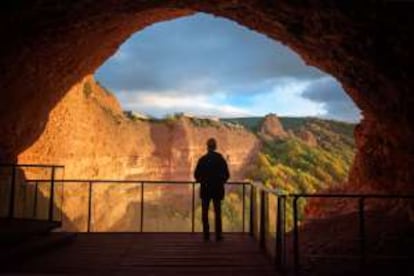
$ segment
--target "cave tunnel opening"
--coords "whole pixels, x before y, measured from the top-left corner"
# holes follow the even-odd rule
[[[356,132],[357,154],[351,175],[357,187],[365,186],[387,191],[412,190],[412,142],[413,132],[410,122],[412,97],[409,92],[412,86],[407,71],[410,65],[410,50],[412,39],[408,35],[409,9],[388,3],[343,5],[338,3],[303,5],[296,3],[267,3],[260,1],[253,3],[236,3],[225,1],[211,5],[208,0],[195,3],[167,1],[148,4],[135,4],[125,1],[116,5],[110,1],[103,1],[99,7],[85,1],[62,5],[55,2],[47,4],[42,2],[6,5],[10,16],[3,17],[4,26],[10,25],[14,28],[2,28],[3,35],[8,38],[1,57],[2,68],[8,68],[2,76],[2,88],[6,95],[1,107],[2,135],[0,139],[2,160],[15,162],[18,154],[34,142],[44,129],[50,111],[69,89],[74,84],[84,76],[94,72],[119,46],[131,34],[153,23],[178,17],[198,11],[217,15],[231,19],[243,25],[284,43],[301,55],[306,62],[330,73],[340,81],[346,91],[362,111],[364,119],[359,125]]]
[[[386,3],[345,5],[338,3],[306,4],[278,2],[236,3],[228,0],[211,5],[211,1],[189,2],[162,1],[155,3],[137,4],[126,0],[116,5],[110,1],[103,1],[99,7],[87,1],[80,1],[75,4],[54,2],[18,3],[5,6],[9,15],[2,18],[5,26],[9,25],[14,27],[1,29],[8,39],[0,59],[3,68],[7,68],[2,76],[1,86],[6,95],[1,104],[1,118],[0,157],[7,162],[16,162],[18,155],[34,143],[44,130],[51,110],[69,90],[85,76],[93,73],[103,62],[109,58],[130,35],[154,23],[172,19],[199,12],[203,12],[227,18],[285,44],[299,54],[305,62],[333,75],[342,85],[344,89],[362,111],[363,119],[357,126],[355,134],[357,152],[350,176],[353,191],[365,188],[381,191],[411,191],[412,170],[413,132],[410,122],[412,97],[409,92],[413,84],[407,74],[410,63],[410,46],[413,44],[408,27],[410,9]],[[129,162],[136,162],[136,157]],[[39,152],[38,157],[45,153]]]
[[[291,192],[305,193],[324,190],[333,186],[343,186],[347,179],[354,155],[353,125],[344,122],[328,121],[308,117],[323,116],[327,119],[356,122],[360,119],[359,112],[334,78],[306,65],[296,54],[278,42],[224,19],[218,19],[206,14],[199,13],[194,15],[152,26],[139,31],[120,46],[119,50],[98,70],[97,77],[86,76],[68,91],[51,111],[45,129],[36,142],[18,156],[19,163],[65,164],[65,178],[72,179],[191,180],[196,160],[205,150],[205,139],[209,136],[218,137],[219,146],[230,165],[232,180],[241,181],[247,178],[265,182],[269,187]],[[117,230],[136,226],[133,220],[130,225],[121,219],[105,223],[102,214],[94,229]],[[109,186],[97,193],[112,199],[117,191]],[[258,173],[268,170],[281,172],[264,178]],[[137,210],[136,203],[126,204],[125,210]],[[285,117],[280,118],[265,114],[274,112]],[[128,221],[133,211],[127,211],[124,220]],[[81,189],[78,194],[86,193]]]
[[[97,5],[91,1],[20,1],[4,4],[4,15],[0,20],[2,37],[7,37],[0,54],[0,67],[2,71],[0,87],[5,97],[0,104],[0,159],[4,162],[16,162],[18,155],[31,146],[44,131],[50,112],[72,87],[79,86],[79,81],[91,74],[118,49],[121,44],[132,34],[154,23],[172,19],[198,12],[203,12],[227,18],[285,44],[299,54],[305,62],[331,74],[341,83],[347,93],[362,111],[363,118],[356,128],[355,135],[357,152],[350,176],[352,192],[365,188],[380,192],[413,192],[414,145],[413,112],[414,97],[411,91],[414,87],[414,80],[410,78],[414,40],[411,28],[412,6],[395,5],[389,1],[355,2],[247,1],[155,1],[139,2],[128,0],[117,1],[103,0]],[[134,163],[138,159],[132,159],[128,161]]]
[[[219,137],[219,146],[229,161],[232,179],[236,181],[256,177],[270,186],[292,192],[314,192],[334,185],[341,186],[346,181],[354,154],[353,126],[342,123],[322,121],[314,118],[295,118],[301,116],[316,116],[324,113],[328,119],[359,121],[359,112],[334,78],[306,65],[296,54],[279,43],[240,26],[231,21],[200,13],[152,26],[138,32],[121,45],[119,50],[96,71],[97,81],[92,76],[84,78],[77,86],[69,91],[51,113],[43,136],[27,150],[19,155],[19,163],[65,163],[65,173],[67,178],[148,179],[191,180],[197,158],[205,151],[205,136]],[[258,171],[271,167],[284,173],[263,178],[257,175]],[[341,129],[348,134],[336,140],[335,128]],[[275,112],[286,117],[267,116],[264,123],[264,114]],[[239,130],[244,127],[259,136],[258,140],[250,133]],[[259,152],[264,160],[266,164],[256,161]],[[38,159],[42,152],[50,152],[44,159]],[[301,178],[293,172],[301,168]],[[279,154],[285,156],[284,161],[275,163],[280,159]],[[305,153],[294,156],[296,149]],[[262,153],[260,144],[267,144]],[[122,100],[120,107],[115,97]],[[165,120],[153,117],[165,116]],[[246,125],[247,120],[255,122]],[[87,128],[86,135],[81,132]],[[146,145],[145,140],[152,141]],[[305,160],[313,159],[311,163]]]
[[[143,162],[154,154],[163,155],[167,160],[170,149],[161,149],[170,147],[179,152],[187,152],[198,146],[198,156],[204,149],[204,140],[196,139],[185,148],[179,143],[168,145],[167,141],[176,139],[187,140],[193,136],[209,134],[188,133],[183,131],[172,134],[152,126],[146,127],[142,120],[162,122],[161,117],[172,119],[180,113],[195,125],[209,125],[208,118],[214,121],[221,118],[223,123],[233,123],[264,136],[262,140],[283,140],[291,135],[310,145],[318,145],[330,151],[345,145],[335,143],[331,137],[318,133],[316,129],[306,129],[306,124],[312,124],[312,120],[304,118],[302,125],[299,118],[281,118],[285,122],[281,124],[273,117],[273,125],[265,126],[260,118],[272,112],[285,117],[320,117],[356,123],[360,120],[359,111],[347,96],[338,82],[333,78],[312,67],[308,66],[293,52],[279,43],[242,27],[229,20],[217,19],[206,14],[197,14],[149,27],[133,35],[120,48],[94,75],[86,77],[73,87],[51,112],[43,136],[27,150],[19,155],[20,163],[66,163],[66,174],[71,178],[87,177],[102,178],[131,178],[127,173],[123,175],[108,167],[121,162],[137,167],[147,167]],[[139,148],[151,147],[142,141],[135,141],[124,136],[153,136],[146,128],[157,136],[172,136],[168,139],[153,143],[156,149],[139,152]],[[228,148],[230,144],[237,144],[237,136],[230,138],[223,134],[223,148]],[[134,130],[126,123],[123,115],[142,124]],[[352,127],[345,138],[346,147],[353,147]],[[122,142],[112,144],[109,137],[112,132],[121,137]],[[246,125],[243,121],[232,120],[233,117],[246,117],[255,122]],[[191,179],[191,172],[180,176],[172,176],[172,179]],[[245,158],[228,151],[227,156],[233,156],[232,161]],[[107,163],[93,160],[110,154]],[[71,167],[75,164],[86,167],[75,172]],[[83,157],[93,163],[90,167],[84,162],[78,157]],[[174,162],[183,167],[184,160],[177,158]],[[145,175],[142,171],[138,178],[149,179],[150,174]],[[352,154],[346,153],[348,168]],[[113,174],[102,174],[106,166]],[[115,121],[121,127],[113,126],[106,121]],[[130,156],[119,162],[116,156]],[[121,145],[136,144],[136,148]],[[160,177],[171,178],[171,173]],[[48,152],[44,159],[41,152]],[[239,172],[234,180],[241,177]],[[347,127],[343,124],[334,127]],[[212,131],[211,136],[218,135]]]

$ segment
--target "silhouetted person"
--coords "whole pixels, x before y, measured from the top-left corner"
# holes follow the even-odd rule
[[[215,151],[217,147],[216,139],[210,138],[207,142],[207,148],[208,152],[199,159],[194,174],[194,176],[197,182],[199,182],[201,186],[200,191],[200,197],[202,201],[202,217],[204,240],[209,240],[209,228],[208,213],[210,201],[212,200],[214,205],[216,241],[222,240],[222,229],[221,206],[221,202],[224,198],[224,185],[229,178],[229,173],[227,163],[221,154]]]

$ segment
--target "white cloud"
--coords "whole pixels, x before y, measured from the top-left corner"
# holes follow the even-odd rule
[[[269,113],[276,113],[282,116],[316,116],[343,120],[358,121],[360,117],[359,110],[334,79],[315,68],[306,65],[297,54],[278,42],[240,26],[234,22],[204,14],[195,15],[153,25],[133,35],[96,73],[97,79],[115,93],[119,98],[124,109],[134,110],[158,117],[177,112],[185,112],[197,115],[234,117],[239,116],[260,116]]]
[[[291,79],[291,78],[279,79],[278,82],[273,84],[272,89],[268,93],[262,94],[254,95],[252,104],[250,110],[260,115],[264,115],[268,113],[276,113],[281,116],[320,116],[325,114],[326,112],[323,104],[304,98],[301,95],[311,83],[311,81]]]
[[[146,113],[158,117],[162,117],[168,114],[179,112],[183,112],[201,116],[217,116],[221,117],[238,116],[251,116],[252,114],[248,110],[224,103],[216,102],[213,95],[198,95],[184,94],[180,91],[156,92],[152,92],[138,91],[134,92],[126,91],[117,94],[123,106],[127,109]]]
[[[273,82],[270,87],[270,91],[262,93],[255,93],[251,95],[243,95],[236,97],[236,101],[243,97],[247,100],[244,104],[233,102],[234,98],[234,93],[225,91],[217,91],[207,94],[197,94],[182,90],[173,90],[153,92],[154,91],[124,91],[117,93],[117,95],[125,109],[143,112],[158,117],[162,117],[168,114],[179,112],[183,112],[201,116],[239,117],[242,116],[259,116],[271,113],[276,113],[281,116],[323,116],[327,113],[324,103],[316,102],[302,97],[301,94],[308,89],[312,82],[303,80],[299,81],[292,78],[284,78]]]
[[[270,78],[292,76],[303,79],[317,78],[324,74],[317,69],[306,65],[298,55],[282,44],[256,32],[247,29],[229,20],[205,14],[197,14],[190,16],[155,24],[131,36],[120,48],[117,53],[98,69],[96,74],[98,79],[112,90],[145,90],[160,91],[169,89],[182,90],[189,81],[193,87],[205,87],[218,86],[223,89],[235,89],[240,90],[245,87],[251,87]],[[192,91],[199,94],[212,91],[200,89]],[[214,79],[214,83],[209,82]]]

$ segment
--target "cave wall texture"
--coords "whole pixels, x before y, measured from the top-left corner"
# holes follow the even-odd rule
[[[99,1],[81,0],[50,0],[28,1],[18,0],[1,2],[0,33],[3,41],[0,53],[0,89],[2,96],[0,107],[0,157],[3,161],[14,162],[18,154],[33,143],[42,132],[47,121],[49,112],[75,83],[98,68],[133,33],[153,23],[186,15],[199,11],[225,17],[282,42],[298,53],[307,63],[333,75],[341,82],[347,92],[363,112],[364,119],[357,128],[356,135],[358,150],[350,181],[356,188],[361,186],[390,191],[413,191],[414,140],[413,111],[414,97],[412,93],[414,82],[410,75],[413,59],[414,39],[411,26],[413,7],[392,1],[322,1],[216,0],[192,1],[188,0],[168,1],[103,0]]]

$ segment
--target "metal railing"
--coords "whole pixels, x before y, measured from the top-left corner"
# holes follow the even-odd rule
[[[257,182],[251,182],[250,199],[250,235],[257,239],[261,248],[268,254],[273,257],[274,264],[277,270],[284,270],[286,263],[286,242],[285,238],[286,228],[286,196],[277,190],[275,189],[270,189],[266,187],[261,183]],[[274,216],[274,233],[269,224],[269,223],[272,218],[270,215],[273,208],[270,208],[269,203],[271,197],[276,200]],[[257,219],[256,228],[255,226],[255,222]]]
[[[67,187],[71,185],[82,184],[87,186],[87,213],[86,233],[94,231],[92,226],[93,220],[92,212],[94,204],[94,194],[98,187],[105,185],[114,185],[111,187],[119,187],[127,185],[131,186],[135,185],[139,187],[139,194],[138,198],[140,215],[139,232],[146,232],[144,228],[145,224],[145,213],[146,215],[145,206],[146,200],[145,193],[146,189],[150,190],[150,188],[157,185],[168,186],[191,186],[191,208],[190,212],[191,216],[191,228],[190,232],[195,232],[195,225],[196,193],[196,187],[200,186],[197,182],[191,181],[150,180],[103,180],[65,179],[58,182]],[[242,182],[230,182],[226,183],[226,187],[237,186],[242,188],[241,196],[242,212],[241,232],[245,232],[246,218],[245,205],[246,207],[246,186],[250,186],[250,182]],[[39,179],[37,180],[27,180],[28,183],[32,183],[36,186],[42,183],[46,183],[50,181],[46,179]],[[32,209],[37,209],[35,205]],[[33,204],[37,204],[36,200]]]
[[[359,255],[353,256],[359,258],[359,265],[362,270],[365,266],[367,257],[367,247],[366,243],[367,239],[366,221],[366,201],[369,199],[392,200],[390,199],[407,200],[414,200],[414,195],[400,194],[348,194],[344,193],[338,194],[318,194],[293,194],[288,196],[292,198],[293,210],[293,261],[293,265],[295,274],[298,274],[301,266],[300,261],[301,257],[299,245],[299,238],[300,234],[299,227],[299,217],[298,202],[301,198],[338,199],[347,199],[356,200],[358,208],[357,207],[358,229],[358,236],[356,239],[358,243],[359,251]],[[329,254],[330,255],[318,256],[327,259],[336,257],[335,255]]]
[[[364,269],[366,265],[367,253],[367,241],[368,235],[366,227],[366,201],[369,199],[378,199],[382,201],[394,199],[401,200],[411,200],[411,206],[412,206],[414,195],[402,194],[353,194],[349,193],[331,194],[316,193],[314,194],[288,194],[281,192],[276,189],[270,189],[266,187],[261,183],[253,182],[250,197],[251,202],[260,198],[259,204],[251,204],[250,216],[251,218],[250,234],[256,237],[261,247],[273,256],[275,265],[278,270],[285,271],[288,269],[287,254],[292,260],[292,272],[296,275],[300,274],[301,264],[301,251],[299,247],[300,242],[299,217],[299,199],[312,198],[337,199],[349,199],[356,200],[358,207],[356,213],[358,220],[358,233],[355,239],[358,243],[358,254],[350,256],[359,259],[359,268]],[[269,216],[265,213],[273,210],[266,205],[269,197],[275,197],[277,201],[274,212],[276,218],[274,244],[274,250],[272,253],[266,246],[267,234]],[[287,203],[291,204],[292,212],[292,221],[291,229],[288,229],[287,208]],[[287,251],[287,237],[291,232],[292,249],[291,253]],[[254,217],[257,217],[259,221],[256,233],[252,233]],[[320,258],[328,259],[338,257],[331,254],[319,255]],[[400,257],[402,256],[386,256],[391,259]],[[259,193],[259,197],[253,195]],[[372,255],[370,257],[374,258],[376,256]]]
[[[19,196],[18,189],[27,184],[27,178],[31,178],[33,175],[44,178],[49,177],[47,182],[50,183],[48,205],[48,220],[50,221],[54,220],[55,186],[56,181],[63,177],[64,166],[58,165],[49,165],[27,164],[0,164],[0,169],[3,176],[0,180],[3,182],[1,186],[2,190],[0,192],[3,197],[2,202],[8,202],[7,206],[1,206],[7,218],[17,218],[17,212],[16,207],[20,205],[17,204],[17,197]],[[35,201],[37,201],[37,191],[36,193]],[[3,170],[7,170],[5,175]],[[61,173],[61,177],[57,175]],[[36,186],[36,192],[37,190],[37,184]]]
[[[275,189],[270,189],[257,182],[230,182],[225,186],[241,188],[239,192],[241,199],[241,230],[237,232],[247,232],[258,241],[260,247],[266,252],[271,255],[278,270],[285,270],[288,265],[288,257],[292,259],[292,269],[297,275],[300,271],[301,264],[300,235],[300,212],[298,203],[300,199],[313,198],[338,199],[350,199],[357,201],[358,233],[356,238],[359,248],[359,253],[353,257],[358,257],[361,267],[365,266],[367,255],[366,245],[367,233],[365,220],[366,216],[366,199],[373,199],[385,200],[394,199],[401,199],[410,200],[414,199],[414,195],[394,194],[285,194]],[[38,194],[39,186],[45,183],[50,184],[49,195],[47,200],[48,214],[47,219],[53,220],[55,216],[56,192],[55,188],[57,184],[67,188],[76,184],[86,185],[86,199],[77,201],[86,205],[86,232],[92,232],[99,229],[93,228],[94,193],[99,192],[98,188],[106,184],[122,187],[134,185],[139,186],[139,194],[135,193],[139,199],[139,227],[133,230],[139,232],[146,232],[144,220],[148,217],[145,203],[147,202],[146,191],[157,185],[173,186],[178,187],[190,186],[191,200],[190,221],[191,225],[186,232],[196,232],[196,205],[197,198],[196,194],[199,184],[193,181],[155,181],[133,180],[96,180],[74,179],[61,179],[56,177],[56,170],[64,168],[62,166],[16,165],[0,165],[0,167],[10,168],[10,175],[9,182],[10,186],[9,195],[8,217],[15,217],[16,195],[16,186],[18,182],[17,172],[23,168],[42,168],[48,171],[48,178],[31,178],[26,175],[25,185],[34,185],[33,214],[35,218],[39,203]],[[288,225],[287,206],[292,207],[292,225]],[[287,251],[287,237],[290,233],[292,237],[292,252]],[[61,201],[70,199],[64,190]],[[62,203],[61,211],[64,215],[67,211]],[[331,254],[321,257],[332,258]],[[246,220],[248,225],[246,231]]]
[[[229,182],[224,185],[228,188],[234,187],[241,188],[240,194],[241,202],[241,226],[239,231],[231,231],[238,233],[244,233],[248,232],[251,236],[257,239],[262,249],[273,256],[275,264],[278,269],[283,268],[285,257],[285,225],[284,221],[285,215],[285,196],[265,187],[260,183],[245,182]],[[66,188],[79,184],[85,186],[82,191],[86,191],[86,227],[85,232],[97,232],[93,226],[94,216],[93,217],[94,203],[94,194],[101,186],[108,185],[112,185],[112,187],[122,187],[136,185],[140,188],[137,193],[139,205],[139,228],[134,231],[139,232],[149,232],[145,228],[146,209],[145,204],[147,199],[145,191],[157,185],[170,186],[191,186],[191,204],[190,217],[191,225],[188,232],[196,232],[195,226],[196,202],[197,196],[196,191],[199,186],[197,182],[192,181],[148,180],[96,180],[74,179],[66,179],[58,181]],[[273,231],[269,227],[269,197],[274,197],[277,201],[276,206],[277,210],[274,217],[275,225]],[[27,180],[28,183],[33,183],[36,187],[42,183],[49,183],[50,179],[39,179],[35,180]],[[270,240],[274,241],[273,248],[269,248]],[[36,205],[38,201],[33,200],[33,204]],[[32,206],[35,211],[37,206]],[[246,228],[247,220],[249,226]],[[68,200],[67,195],[64,200]],[[67,212],[63,209],[63,213]],[[165,229],[160,231],[166,231]]]
[[[55,217],[53,205],[56,199],[54,187],[58,184],[61,185],[67,189],[74,184],[82,184],[86,185],[86,209],[86,232],[94,232],[93,223],[94,194],[98,187],[107,184],[113,184],[119,187],[127,185],[137,185],[140,187],[139,196],[139,207],[140,211],[139,226],[138,232],[145,232],[145,223],[146,213],[145,204],[146,202],[145,191],[151,187],[156,185],[177,186],[191,186],[191,227],[189,232],[196,232],[195,225],[196,190],[200,185],[193,181],[165,181],[161,180],[157,181],[139,180],[96,180],[74,179],[59,179],[58,181],[54,175],[55,167],[61,166],[42,166],[42,168],[50,168],[52,172],[50,178],[46,179],[25,179],[25,185],[33,185],[34,189],[32,204],[32,218],[36,218],[38,209],[40,203],[38,189],[43,184],[50,184],[49,197],[46,199],[48,203],[47,205],[48,219],[51,220]],[[266,215],[267,211],[267,197],[270,195],[276,196],[274,191],[266,188],[259,183],[243,182],[228,182],[225,186],[241,188],[240,194],[241,202],[241,226],[240,230],[235,232],[249,232],[251,236],[256,237],[259,241],[261,248],[266,249],[266,239],[270,236],[268,231],[264,228],[268,228]],[[276,263],[279,267],[283,265],[283,251],[285,247],[281,245],[284,240],[284,224],[281,215],[283,206],[282,201],[278,201],[277,223],[275,231],[277,243],[274,251]],[[61,213],[65,214],[67,212],[62,204]],[[255,220],[258,220],[258,227],[255,226]],[[68,201],[70,197],[66,196],[65,200]],[[259,197],[257,201],[255,197]]]

